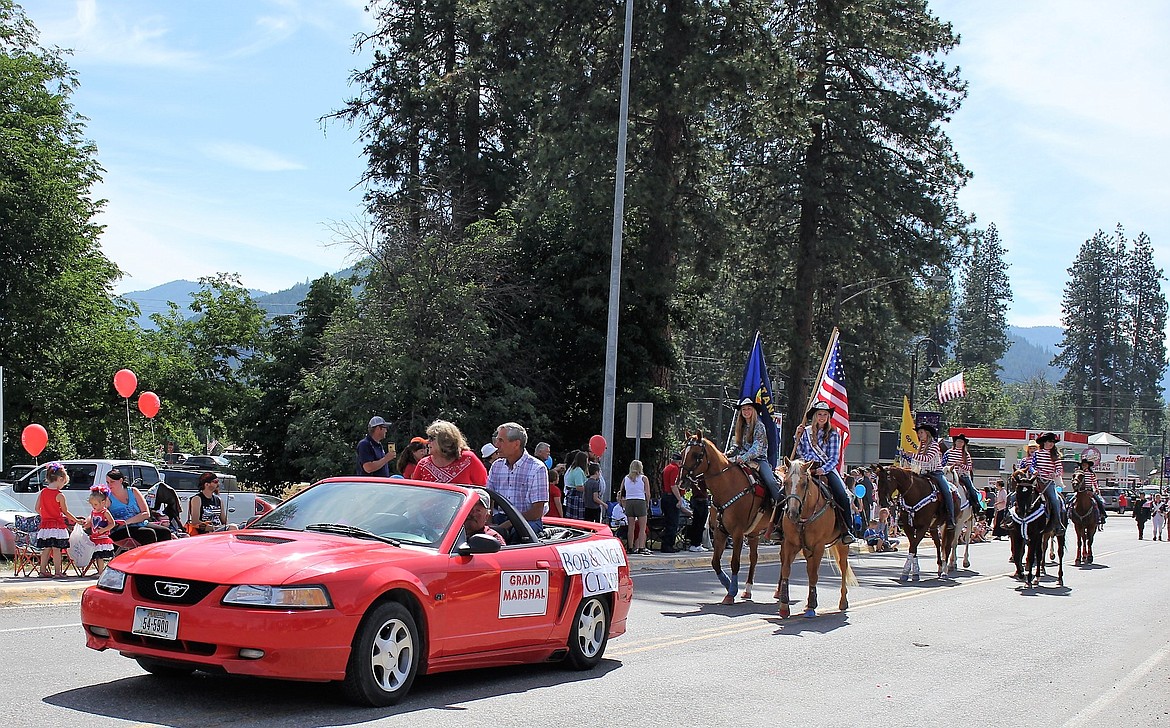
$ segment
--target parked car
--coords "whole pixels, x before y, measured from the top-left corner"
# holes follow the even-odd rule
[[[122,472],[127,484],[138,488],[143,494],[160,480],[158,468],[149,462],[131,460],[99,459],[60,460],[69,476],[69,482],[63,490],[69,510],[80,517],[90,514],[91,509],[88,503],[89,488],[96,483],[104,483],[106,474],[115,467]],[[44,482],[47,464],[43,464],[8,486],[0,486],[0,491],[8,492],[18,501],[31,510],[35,510],[38,495]]]
[[[230,474],[215,472],[220,482],[220,497],[223,501],[229,522],[238,525],[243,525],[256,516],[261,515],[271,509],[261,498],[259,494],[240,491],[237,478]],[[188,502],[192,496],[199,492],[198,479],[204,470],[192,470],[165,467],[159,469],[160,478],[175,490],[180,500],[184,523],[188,516]],[[154,488],[143,492],[148,504],[153,505]]]
[[[36,465],[15,465],[10,467],[8,471],[0,481],[11,484],[36,468]]]
[[[14,536],[12,530],[16,516],[32,516],[36,515],[34,510],[28,508],[7,493],[0,493],[0,555],[11,559],[15,552]]]
[[[417,674],[562,660],[575,669],[589,669],[600,663],[609,639],[624,633],[634,590],[623,546],[606,525],[550,518],[539,538],[510,503],[497,494],[457,485],[354,477],[323,480],[292,497],[248,528],[143,546],[118,556],[81,598],[81,620],[89,649],[114,650],[137,661],[148,672],[178,679],[199,669],[280,679],[337,682],[352,701],[375,706],[395,704],[408,693]],[[465,523],[487,495],[492,506],[520,527],[507,546],[485,532],[468,536]]]
[[[203,455],[190,455],[183,460],[181,465],[186,468],[213,470],[220,470],[229,469],[233,466],[227,458],[221,456]]]
[[[1107,487],[1099,487],[1101,497],[1107,510],[1121,510],[1119,500],[1121,489],[1116,487]]]

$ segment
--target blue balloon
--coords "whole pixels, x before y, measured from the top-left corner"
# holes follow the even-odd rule
[[[860,498],[864,498],[866,490],[864,485],[859,484],[855,486],[854,493],[856,497]]]
[[[1062,493],[1063,491],[1063,487],[1061,486],[1056,486],[1055,490],[1056,490],[1057,493]]]

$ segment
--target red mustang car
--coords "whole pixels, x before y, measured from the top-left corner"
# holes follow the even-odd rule
[[[183,675],[202,669],[284,679],[339,682],[348,698],[377,707],[395,703],[408,692],[417,674],[561,659],[575,669],[589,669],[601,660],[609,638],[623,634],[633,590],[623,546],[605,525],[550,518],[539,538],[505,498],[475,488],[391,479],[351,477],[326,479],[294,496],[244,530],[205,535],[140,547],[116,557],[84,595],[80,609],[88,648],[117,650],[154,674]],[[510,532],[507,545],[482,529],[488,497],[493,511],[521,527]]]

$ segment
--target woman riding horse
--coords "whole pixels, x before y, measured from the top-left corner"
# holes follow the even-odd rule
[[[767,430],[761,418],[763,407],[751,398],[743,398],[737,402],[739,418],[735,425],[732,440],[732,446],[728,453],[729,460],[740,465],[746,465],[758,471],[759,477],[771,496],[773,504],[780,503],[780,492],[772,466],[769,460],[769,447]]]
[[[953,437],[953,447],[946,452],[942,460],[943,467],[951,466],[960,484],[964,487],[967,493],[968,501],[971,505],[973,516],[978,517],[983,511],[980,499],[972,480],[973,464],[973,459],[967,448],[970,439],[964,434],[959,434]]]
[[[1079,471],[1081,475],[1082,482],[1090,493],[1097,507],[1099,525],[1103,527],[1106,520],[1105,505],[1103,500],[1100,495],[1098,480],[1094,469],[1094,461],[1086,459],[1082,459],[1078,464]]]
[[[1058,530],[1063,533],[1065,521],[1063,503],[1056,492],[1056,481],[1061,476],[1063,469],[1061,452],[1056,447],[1056,443],[1061,439],[1058,435],[1052,432],[1048,432],[1041,435],[1036,441],[1040,449],[1033,455],[1030,465],[1032,470],[1039,478],[1043,487],[1043,496],[1047,507]]]
[[[838,471],[840,456],[840,434],[830,423],[833,409],[827,402],[819,401],[812,405],[806,414],[807,425],[798,431],[796,449],[798,458],[806,462],[817,464],[811,475],[826,477],[837,505],[836,514],[842,528],[841,542],[847,545],[853,542],[850,502],[844,483]]]
[[[928,423],[920,423],[916,428],[916,433],[919,438],[919,446],[917,452],[911,455],[912,463],[920,473],[934,481],[941,491],[944,510],[946,518],[946,524],[953,530],[956,524],[954,505],[949,483],[942,469],[942,461],[940,449],[937,441],[938,431],[934,426]]]

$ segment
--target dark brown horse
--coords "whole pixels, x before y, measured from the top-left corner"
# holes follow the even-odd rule
[[[1086,482],[1083,471],[1078,471],[1073,474],[1072,482],[1075,493],[1074,498],[1068,511],[1069,517],[1075,528],[1077,540],[1077,554],[1073,565],[1089,564],[1093,563],[1093,543],[1095,534],[1098,528],[1099,518],[1096,501],[1093,497],[1091,486]]]
[[[920,543],[926,535],[930,535],[936,547],[938,568],[937,579],[949,579],[944,554],[949,558],[957,536],[957,529],[946,524],[946,514],[941,501],[941,493],[936,485],[928,478],[904,468],[895,466],[878,466],[878,492],[880,505],[885,508],[897,504],[899,512],[899,524],[908,541],[908,555],[899,580],[904,582],[908,580],[918,581],[920,577],[917,550]],[[957,497],[952,493],[957,513],[959,508]]]
[[[820,564],[827,546],[836,554],[836,564],[841,576],[839,608],[842,612],[848,608],[847,587],[859,585],[848,561],[849,547],[840,541],[843,532],[829,499],[811,474],[817,463],[785,459],[782,481],[786,495],[784,513],[780,579],[775,596],[780,602],[779,615],[784,618],[790,617],[789,596],[789,579],[793,562],[798,552],[805,556],[808,585],[808,597],[804,617],[815,617],[817,605],[817,584]]]
[[[710,505],[708,523],[712,531],[712,568],[727,592],[722,604],[733,604],[738,590],[738,576],[742,548],[745,537],[749,545],[749,569],[742,599],[750,599],[758,556],[759,537],[769,523],[763,508],[764,502],[739,465],[731,463],[710,440],[704,439],[701,432],[686,433],[686,443],[682,452],[682,474],[687,477],[702,475],[708,488]],[[721,560],[729,536],[732,541],[733,551],[730,564],[730,576],[722,570]]]
[[[1011,485],[1015,493],[1015,505],[1007,512],[1012,522],[1009,527],[1012,544],[1012,559],[1016,567],[1013,577],[1024,581],[1027,587],[1038,586],[1041,571],[1044,563],[1045,539],[1054,537],[1058,553],[1058,586],[1063,586],[1063,560],[1065,549],[1065,534],[1051,514],[1047,512],[1043,495],[1043,484],[1035,473],[1024,470],[1016,470],[1011,477]]]

